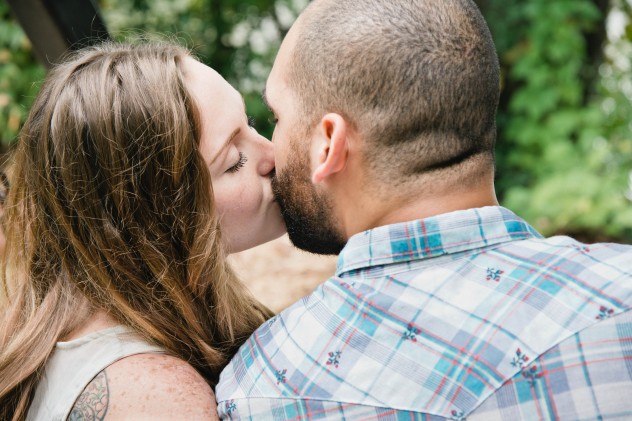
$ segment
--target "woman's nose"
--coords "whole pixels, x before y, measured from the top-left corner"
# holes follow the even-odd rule
[[[263,176],[267,176],[274,170],[275,166],[274,148],[274,144],[263,136],[258,135],[257,144],[260,152],[258,164],[257,169],[259,174]]]

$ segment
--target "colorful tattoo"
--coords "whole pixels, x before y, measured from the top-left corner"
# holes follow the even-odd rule
[[[70,421],[103,421],[108,410],[109,400],[109,389],[105,370],[99,373],[86,387],[77,400],[67,420]]]

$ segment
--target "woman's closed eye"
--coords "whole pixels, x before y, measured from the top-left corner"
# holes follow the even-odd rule
[[[251,116],[247,116],[248,126],[252,129],[256,130],[256,122],[255,118]]]
[[[234,173],[238,171],[244,166],[247,161],[247,157],[246,156],[243,152],[239,152],[239,158],[237,162],[233,166],[229,168],[226,172],[230,173]]]

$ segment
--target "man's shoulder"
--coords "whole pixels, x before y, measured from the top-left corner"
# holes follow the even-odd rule
[[[546,238],[533,238],[502,244],[487,250],[480,250],[481,255],[503,256],[508,259],[514,259],[516,266],[538,266],[543,273],[565,271],[570,274],[580,276],[585,272],[598,271],[602,273],[614,271],[624,276],[632,277],[632,246],[627,244],[609,243],[599,243],[587,244],[567,236],[554,236]]]
[[[240,348],[229,364],[222,372],[216,391],[219,401],[250,396],[268,396],[271,388],[276,395],[281,384],[285,382],[290,365],[294,368],[302,364],[308,353],[309,338],[317,340],[331,334],[322,322],[333,315],[322,302],[322,293],[317,292],[324,287],[321,285],[311,294],[298,301],[261,325]]]
[[[594,324],[575,333],[539,355],[533,355],[521,349],[517,350],[512,362],[520,367],[520,371],[506,382],[479,406],[467,415],[467,419],[478,420],[497,419],[498,414],[540,414],[540,419],[630,419],[632,415],[632,406],[628,397],[632,395],[632,366],[629,361],[632,356],[632,345],[629,340],[632,329],[632,311],[615,314],[604,307]]]
[[[632,245],[610,242],[586,243],[572,237],[564,235],[557,235],[533,240],[537,241],[546,246],[554,248],[566,248],[573,249],[577,251],[594,252],[604,253],[605,255],[612,254],[619,254],[632,253]]]
[[[551,237],[511,242],[497,246],[430,260],[409,261],[356,271],[331,278],[309,295],[261,326],[242,347],[223,373],[216,391],[220,409],[247,411],[279,399],[319,402],[342,402],[346,405],[398,408],[449,417],[452,411],[467,412],[493,393],[505,381],[521,374],[521,365],[515,362],[525,353],[532,359],[574,334],[600,322],[602,318],[621,314],[632,309],[632,247],[618,244],[599,244],[585,245],[567,237]],[[397,394],[389,387],[397,384]]]

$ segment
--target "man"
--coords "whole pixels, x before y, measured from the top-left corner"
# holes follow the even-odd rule
[[[217,392],[220,414],[223,418],[266,420],[332,419],[433,420],[632,419],[632,247],[612,244],[583,245],[567,237],[543,238],[523,220],[497,204],[493,184],[494,170],[495,114],[499,92],[499,68],[493,42],[483,18],[472,0],[315,0],[300,17],[284,41],[267,82],[265,96],[278,121],[273,138],[277,152],[275,188],[293,243],[315,253],[340,253],[336,275],[262,327],[246,342],[223,373]]]

